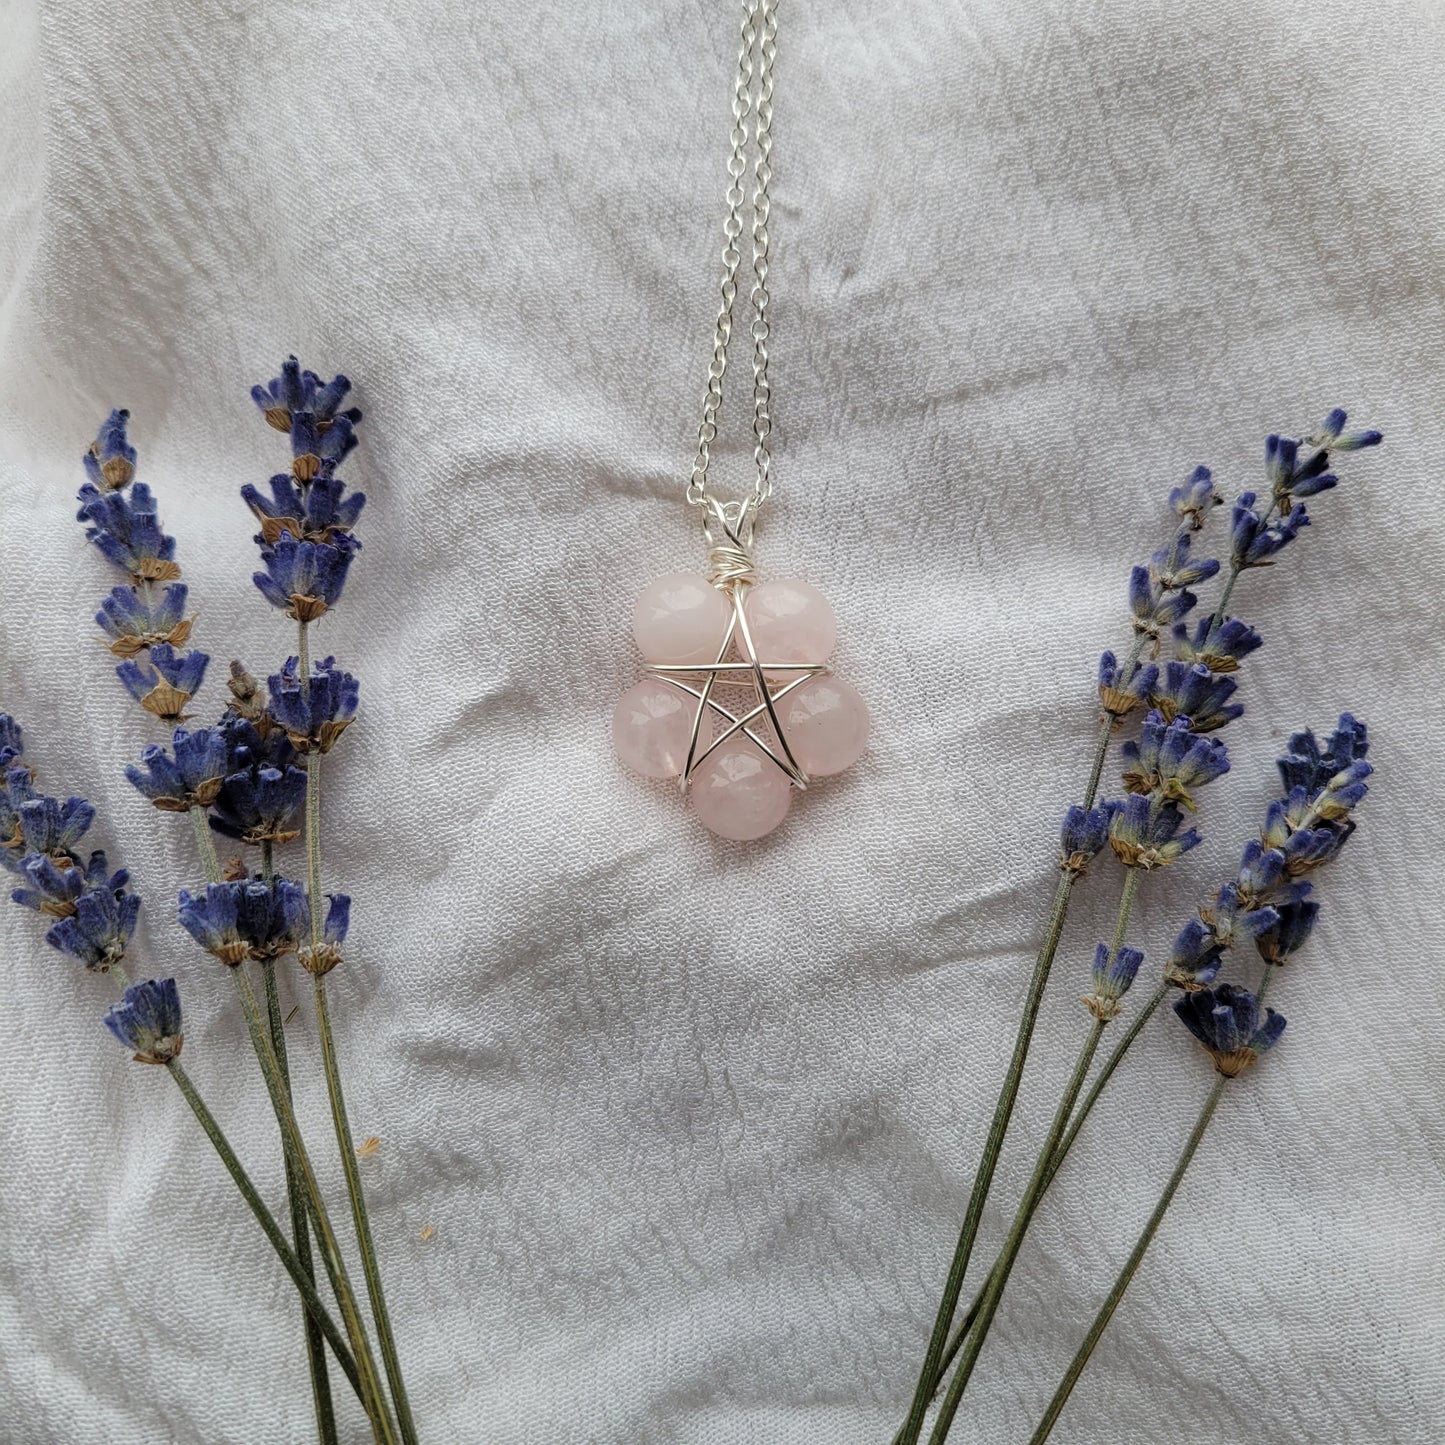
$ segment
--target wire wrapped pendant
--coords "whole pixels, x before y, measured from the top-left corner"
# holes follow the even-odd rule
[[[756,582],[744,549],[724,546],[713,550],[714,577],[685,573],[665,575],[645,589],[634,608],[633,631],[650,675],[621,696],[613,717],[613,744],[622,763],[647,777],[676,777],[703,825],[722,837],[745,842],[770,833],[786,816],[795,790],[805,790],[813,779],[846,770],[864,753],[870,728],[866,703],[854,688],[834,676],[828,664],[837,635],[833,608],[817,590],[799,581]]]
[[[648,664],[649,677],[624,693],[613,714],[613,744],[623,764],[648,777],[676,777],[703,824],[721,837],[745,842],[771,832],[788,812],[794,791],[805,789],[812,778],[842,771],[862,756],[870,729],[867,708],[857,691],[834,677],[828,665],[837,633],[832,607],[811,585],[793,581],[757,582],[751,556],[757,511],[773,492],[769,440],[772,424],[768,358],[768,224],[776,0],[743,0],[733,119],[720,303],[694,466],[686,491],[687,504],[701,508],[710,561],[710,575],[679,573],[659,578],[644,591],[634,610],[634,634]],[[749,138],[755,150],[752,232],[753,453],[757,475],[747,497],[724,502],[710,489],[708,473],[733,323]]]

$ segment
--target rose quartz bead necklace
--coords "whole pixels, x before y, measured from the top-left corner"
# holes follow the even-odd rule
[[[633,611],[633,631],[649,676],[624,693],[613,714],[613,747],[624,765],[649,778],[676,777],[702,824],[721,837],[742,841],[763,837],[783,821],[795,792],[854,763],[865,750],[869,730],[868,707],[855,689],[833,676],[828,665],[836,639],[836,620],[827,599],[804,581],[757,580],[752,555],[757,512],[772,493],[768,365],[768,183],[776,0],[743,0],[742,40],[734,99],[721,302],[695,461],[686,501],[702,509],[709,573],[675,573],[658,578],[643,591]],[[755,146],[752,238],[753,423],[756,482],[747,498],[723,502],[708,489],[708,468],[726,364],[739,262],[740,213],[751,133]]]

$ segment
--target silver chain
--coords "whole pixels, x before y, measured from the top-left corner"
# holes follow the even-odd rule
[[[721,299],[698,438],[698,448],[686,494],[688,503],[705,508],[705,527],[716,521],[733,541],[744,548],[750,544],[755,514],[773,491],[769,445],[771,421],[768,369],[768,233],[772,103],[777,0],[743,0],[740,48],[732,108],[731,154],[728,163]],[[723,504],[708,491],[708,472],[727,360],[740,259],[741,211],[745,195],[750,115],[755,146],[752,239],[754,281],[750,297],[753,308],[753,428],[756,479],[749,497]]]

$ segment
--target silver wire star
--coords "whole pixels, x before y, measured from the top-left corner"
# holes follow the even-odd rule
[[[803,682],[832,671],[826,664],[805,664],[760,660],[743,609],[743,588],[728,588],[733,614],[714,663],[701,665],[648,665],[646,671],[697,700],[687,758],[679,783],[685,793],[699,766],[728,739],[739,735],[748,739],[802,791],[810,781],[792,753],[776,705]],[[718,688],[747,691],[756,702],[750,709],[736,713],[713,696]],[[726,724],[719,735],[699,751],[703,720],[711,712]],[[777,747],[749,724],[764,718],[770,725]],[[738,657],[728,660],[735,648]]]

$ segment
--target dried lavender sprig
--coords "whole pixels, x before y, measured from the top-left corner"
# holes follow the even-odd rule
[[[175,540],[162,531],[153,495],[139,482],[125,495],[136,474],[137,451],[127,440],[128,411],[116,410],[107,418],[82,462],[91,481],[81,490],[79,519],[90,524],[86,536],[106,558],[130,576],[130,586],[114,588],[96,615],[114,654],[124,659],[116,669],[120,681],[147,712],[173,724],[186,720],[185,709],[202,682],[209,659],[205,652],[184,650],[193,622],[184,616],[188,588],[180,583]],[[141,757],[145,769],[127,768],[127,776],[159,809],[182,812],[210,806],[229,786],[233,798],[241,782],[233,741],[222,729],[175,730],[172,736],[173,754],[154,746]],[[321,1445],[335,1445],[338,1439],[322,1335],[312,1314],[303,1310],[303,1331]],[[282,1144],[295,1253],[315,1283],[304,1198],[283,1134]],[[276,788],[268,777],[257,777],[255,786],[266,794],[253,802],[277,805]],[[281,1061],[286,1057],[277,1010],[273,1010],[273,1044]],[[269,998],[275,991],[273,961],[263,963]],[[152,585],[161,580],[169,583],[159,600]]]
[[[73,798],[65,805],[34,793],[32,770],[18,762],[24,751],[23,731],[9,714],[0,713],[0,764],[9,769],[0,811],[15,819],[0,844],[0,862],[30,885],[13,890],[11,900],[55,921],[45,936],[51,946],[77,959],[90,971],[109,974],[124,993],[103,1019],[111,1033],[134,1052],[137,1061],[166,1066],[295,1285],[351,1384],[360,1390],[354,1357],[315,1289],[312,1278],[293,1251],[179,1061],[183,1040],[180,1003],[174,979],[130,985],[123,965],[140,906],[125,869],[110,873],[104,852],[96,850],[85,863],[71,850],[91,824],[95,812],[83,799]],[[34,826],[33,819],[68,818],[63,828]]]
[[[1042,1000],[1062,933],[1074,885],[1083,874],[1083,864],[1074,867],[1066,818],[1064,862],[1022,1010],[1013,1050],[1003,1079],[907,1417],[896,1438],[898,1445],[917,1445],[930,1399],[937,1387],[949,1333],[1017,1095]],[[1130,599],[1135,637],[1124,663],[1106,652],[1100,663],[1099,694],[1103,712],[1080,815],[1086,821],[1093,812],[1112,734],[1122,719],[1142,704],[1154,684],[1158,669],[1139,660],[1150,643],[1158,644],[1161,627],[1181,616],[1180,597],[1191,597],[1180,578],[1192,535],[1202,528],[1205,516],[1217,503],[1209,470],[1200,466],[1184,485],[1170,492],[1170,506],[1178,520],[1167,546],[1154,556],[1155,570],[1137,569],[1131,578]],[[1086,824],[1080,837],[1089,842],[1092,830]]]
[[[184,708],[200,686],[209,659],[204,652],[184,650],[193,624],[184,615],[188,589],[178,582],[182,570],[175,560],[176,541],[162,529],[154,496],[144,482],[135,482],[137,452],[127,439],[128,410],[111,411],[82,460],[90,480],[80,489],[78,520],[87,524],[87,537],[102,555],[129,578],[129,585],[116,587],[102,603],[95,619],[109,637],[111,651],[124,660],[116,669],[118,678],[140,705],[159,719],[175,723],[185,720]],[[156,582],[169,583],[158,600],[153,589]]]
[[[416,1445],[417,1434],[387,1305],[344,1096],[325,980],[341,960],[340,946],[346,932],[346,909],[339,894],[328,917],[322,917],[320,808],[321,760],[356,714],[358,684],[329,657],[312,667],[309,654],[309,626],[338,603],[353,557],[361,547],[351,532],[366,501],[363,493],[346,494],[335,467],[358,443],[359,410],[338,411],[351,383],[342,375],[325,384],[290,357],[274,380],[251,391],[271,427],[289,432],[293,455],[290,475],[272,477],[270,500],[249,486],[241,494],[262,525],[257,539],[266,571],[253,577],[263,596],[297,622],[298,653],[269,681],[269,714],[284,728],[293,747],[304,756],[306,776],[305,827],[311,942],[297,957],[312,975],[328,1096],[381,1352],[404,1445]]]
[[[254,948],[263,953],[273,947],[273,931],[267,918],[260,941],[240,934],[245,921],[242,898],[223,882],[204,807],[192,806],[190,815],[208,881],[203,901],[181,893],[180,918],[201,944],[226,964],[233,980],[288,1156],[301,1182],[328,1275],[332,1283],[356,1357],[368,1417],[377,1445],[396,1445],[396,1429],[377,1371],[357,1299],[296,1120],[288,1085],[268,1037],[253,989],[242,964]],[[258,909],[251,922],[260,923],[263,911]]]
[[[1218,500],[1208,468],[1199,467],[1186,485],[1171,492],[1170,504],[1182,520],[1170,548],[1154,555],[1150,569],[1135,568],[1129,592],[1136,630],[1135,645],[1123,666],[1110,652],[1101,659],[1099,692],[1104,714],[1083,808],[1090,809],[1096,796],[1112,728],[1147,698],[1170,720],[1188,712],[1195,732],[1212,731],[1237,717],[1243,709],[1228,701],[1236,683],[1218,675],[1236,670],[1240,659],[1260,645],[1254,631],[1225,617],[1224,609],[1238,576],[1246,567],[1268,563],[1241,541],[1238,507],[1232,539],[1236,553],[1223,597],[1214,615],[1191,637],[1181,619],[1196,599],[1184,587],[1213,575],[1218,566],[1189,560],[1189,541]],[[896,1445],[917,1445],[927,1405],[957,1347],[948,1347],[948,1331],[1008,1123],[1042,996],[1067,911],[1075,873],[1067,868],[1057,891],[1012,1056],[973,1187],[968,1208],[907,1420],[896,1438]],[[1273,507],[1291,494],[1311,494],[1334,484],[1335,478],[1320,482],[1331,446],[1346,451],[1379,444],[1379,432],[1343,434],[1345,412],[1332,410],[1319,437],[1311,440],[1317,454],[1305,465],[1271,473]],[[1163,627],[1169,625],[1181,658],[1166,665],[1162,687],[1157,669],[1139,663],[1147,643],[1153,641],[1157,655]],[[1265,546],[1280,551],[1304,524],[1301,510],[1292,533]],[[1267,444],[1267,464],[1273,469],[1282,441],[1272,437]],[[1269,513],[1259,523],[1267,528]]]

